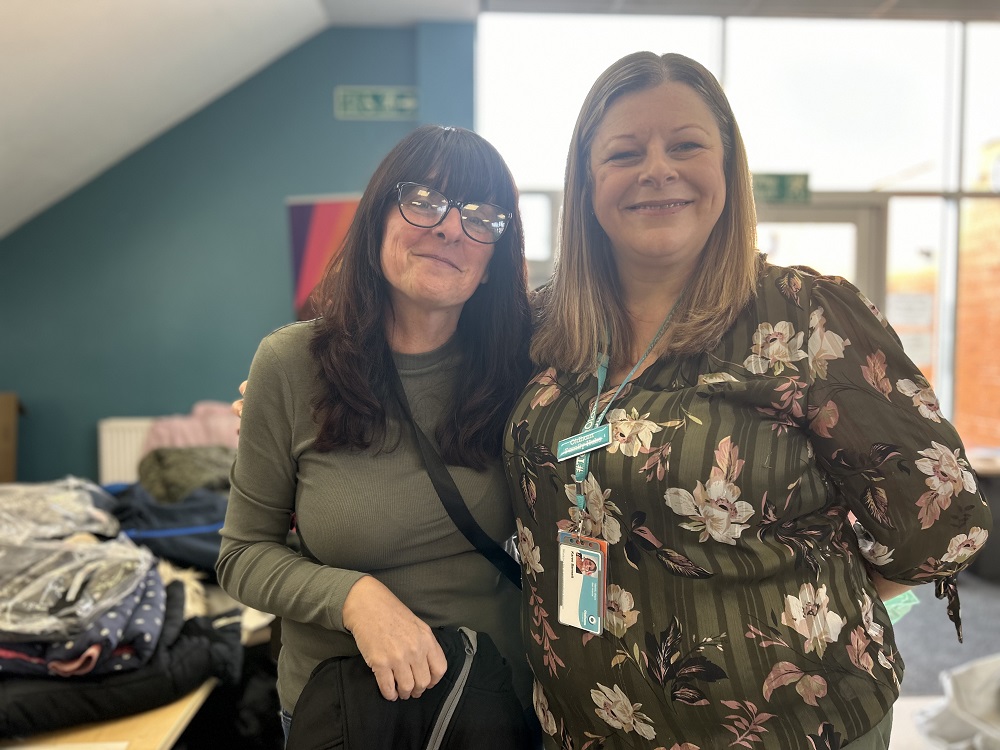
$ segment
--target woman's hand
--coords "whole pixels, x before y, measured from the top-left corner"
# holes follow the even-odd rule
[[[388,588],[371,576],[366,576],[356,582],[347,595],[343,608],[343,624],[353,634],[360,652],[375,675],[381,694],[388,700],[419,698],[425,690],[437,684],[446,672],[447,662],[443,652],[428,625],[413,614]]]
[[[243,398],[234,401],[231,405],[231,410],[236,416],[241,418],[243,406]],[[245,395],[245,391],[247,386],[247,381],[245,380],[239,385],[239,391],[241,396]]]

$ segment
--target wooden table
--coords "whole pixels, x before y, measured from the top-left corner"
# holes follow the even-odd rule
[[[109,750],[170,750],[216,685],[218,679],[210,678],[197,689],[170,704],[137,714],[126,716],[118,719],[77,726],[37,735],[21,740],[0,741],[0,748],[18,748],[22,750]]]

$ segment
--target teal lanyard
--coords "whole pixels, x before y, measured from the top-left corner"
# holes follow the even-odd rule
[[[603,411],[598,416],[597,411],[603,389],[607,376],[609,361],[606,353],[602,353],[597,372],[598,387],[597,394],[591,412],[582,432],[590,430],[602,422],[615,399],[653,350],[666,330],[674,314],[684,295],[682,293],[671,308],[663,322],[642,356],[631,369],[610,398]],[[582,512],[586,510],[586,500],[582,486],[588,475],[590,455],[591,450],[576,456],[574,474],[577,506]]]

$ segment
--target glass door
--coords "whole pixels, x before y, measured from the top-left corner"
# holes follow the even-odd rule
[[[887,198],[876,194],[813,193],[808,204],[758,204],[758,245],[772,263],[779,265],[806,265],[825,275],[841,275],[856,285],[881,309],[885,308],[886,292]]]

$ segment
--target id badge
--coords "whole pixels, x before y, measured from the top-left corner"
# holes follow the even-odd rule
[[[606,423],[558,441],[557,446],[556,457],[559,462],[608,446],[612,443],[611,423]]]
[[[558,608],[557,619],[562,624],[572,626],[597,635],[602,634],[605,609],[607,542],[589,537],[579,536],[570,532],[560,532],[558,536],[559,562]]]

